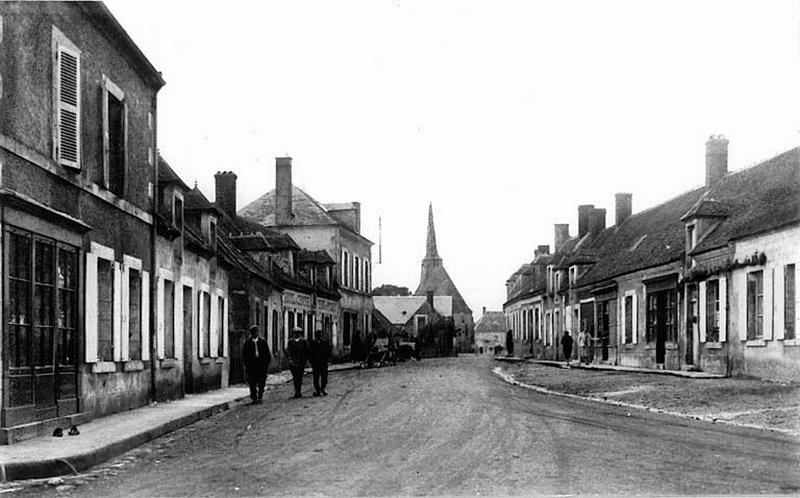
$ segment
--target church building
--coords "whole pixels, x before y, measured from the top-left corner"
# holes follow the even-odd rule
[[[426,296],[430,291],[435,296],[452,296],[452,318],[457,332],[456,341],[456,352],[470,352],[474,342],[474,321],[472,312],[463,298],[443,265],[442,259],[439,255],[437,249],[432,208],[432,203],[429,207],[427,236],[426,255],[422,261],[420,282],[415,292],[415,296]]]

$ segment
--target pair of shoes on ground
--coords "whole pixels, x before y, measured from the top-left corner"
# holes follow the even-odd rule
[[[293,397],[291,398],[294,399],[301,398],[302,396],[302,394],[300,393],[295,393]]]
[[[258,404],[262,404],[262,402],[263,402],[261,398],[257,398],[259,399],[253,399],[251,402],[251,404],[255,405]]]
[[[73,436],[79,435],[81,433],[80,432],[77,427],[73,425],[68,431],[68,435]],[[53,433],[53,437],[63,437],[63,430],[59,427],[57,427],[54,431]]]

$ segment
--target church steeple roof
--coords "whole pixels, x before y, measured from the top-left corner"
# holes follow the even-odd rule
[[[430,203],[429,206],[428,220],[427,237],[426,254],[425,259],[438,259],[439,257],[437,249],[436,242],[434,223],[433,218],[432,203]]]

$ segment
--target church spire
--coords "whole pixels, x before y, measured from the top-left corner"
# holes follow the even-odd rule
[[[425,259],[439,259],[436,243],[434,224],[433,220],[432,201],[429,205],[428,221],[426,255]]]

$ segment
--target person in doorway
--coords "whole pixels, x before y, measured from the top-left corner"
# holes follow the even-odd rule
[[[286,354],[288,361],[294,384],[295,393],[293,397],[298,398],[302,397],[301,391],[302,387],[302,381],[308,357],[309,349],[307,341],[302,336],[302,329],[296,326],[293,330],[293,335],[288,344],[286,350]]]
[[[246,340],[242,352],[242,356],[245,367],[248,382],[250,390],[250,396],[253,404],[258,404],[262,402],[268,367],[271,360],[271,355],[268,346],[267,341],[259,336],[259,327],[253,324],[249,329],[250,335],[250,339]]]
[[[572,352],[573,346],[573,339],[567,330],[565,331],[562,337],[561,342],[562,348],[566,362],[569,363],[571,359]]]
[[[507,356],[513,356],[514,352],[514,341],[513,334],[512,330],[508,330],[506,336],[506,344]]]
[[[328,362],[332,353],[330,344],[324,338],[321,330],[315,331],[314,339],[310,346],[310,361],[312,369],[314,390],[314,396],[327,396],[325,389],[327,384],[328,368]]]
[[[578,343],[579,363],[587,363],[587,335],[584,330],[581,329],[578,335]]]

